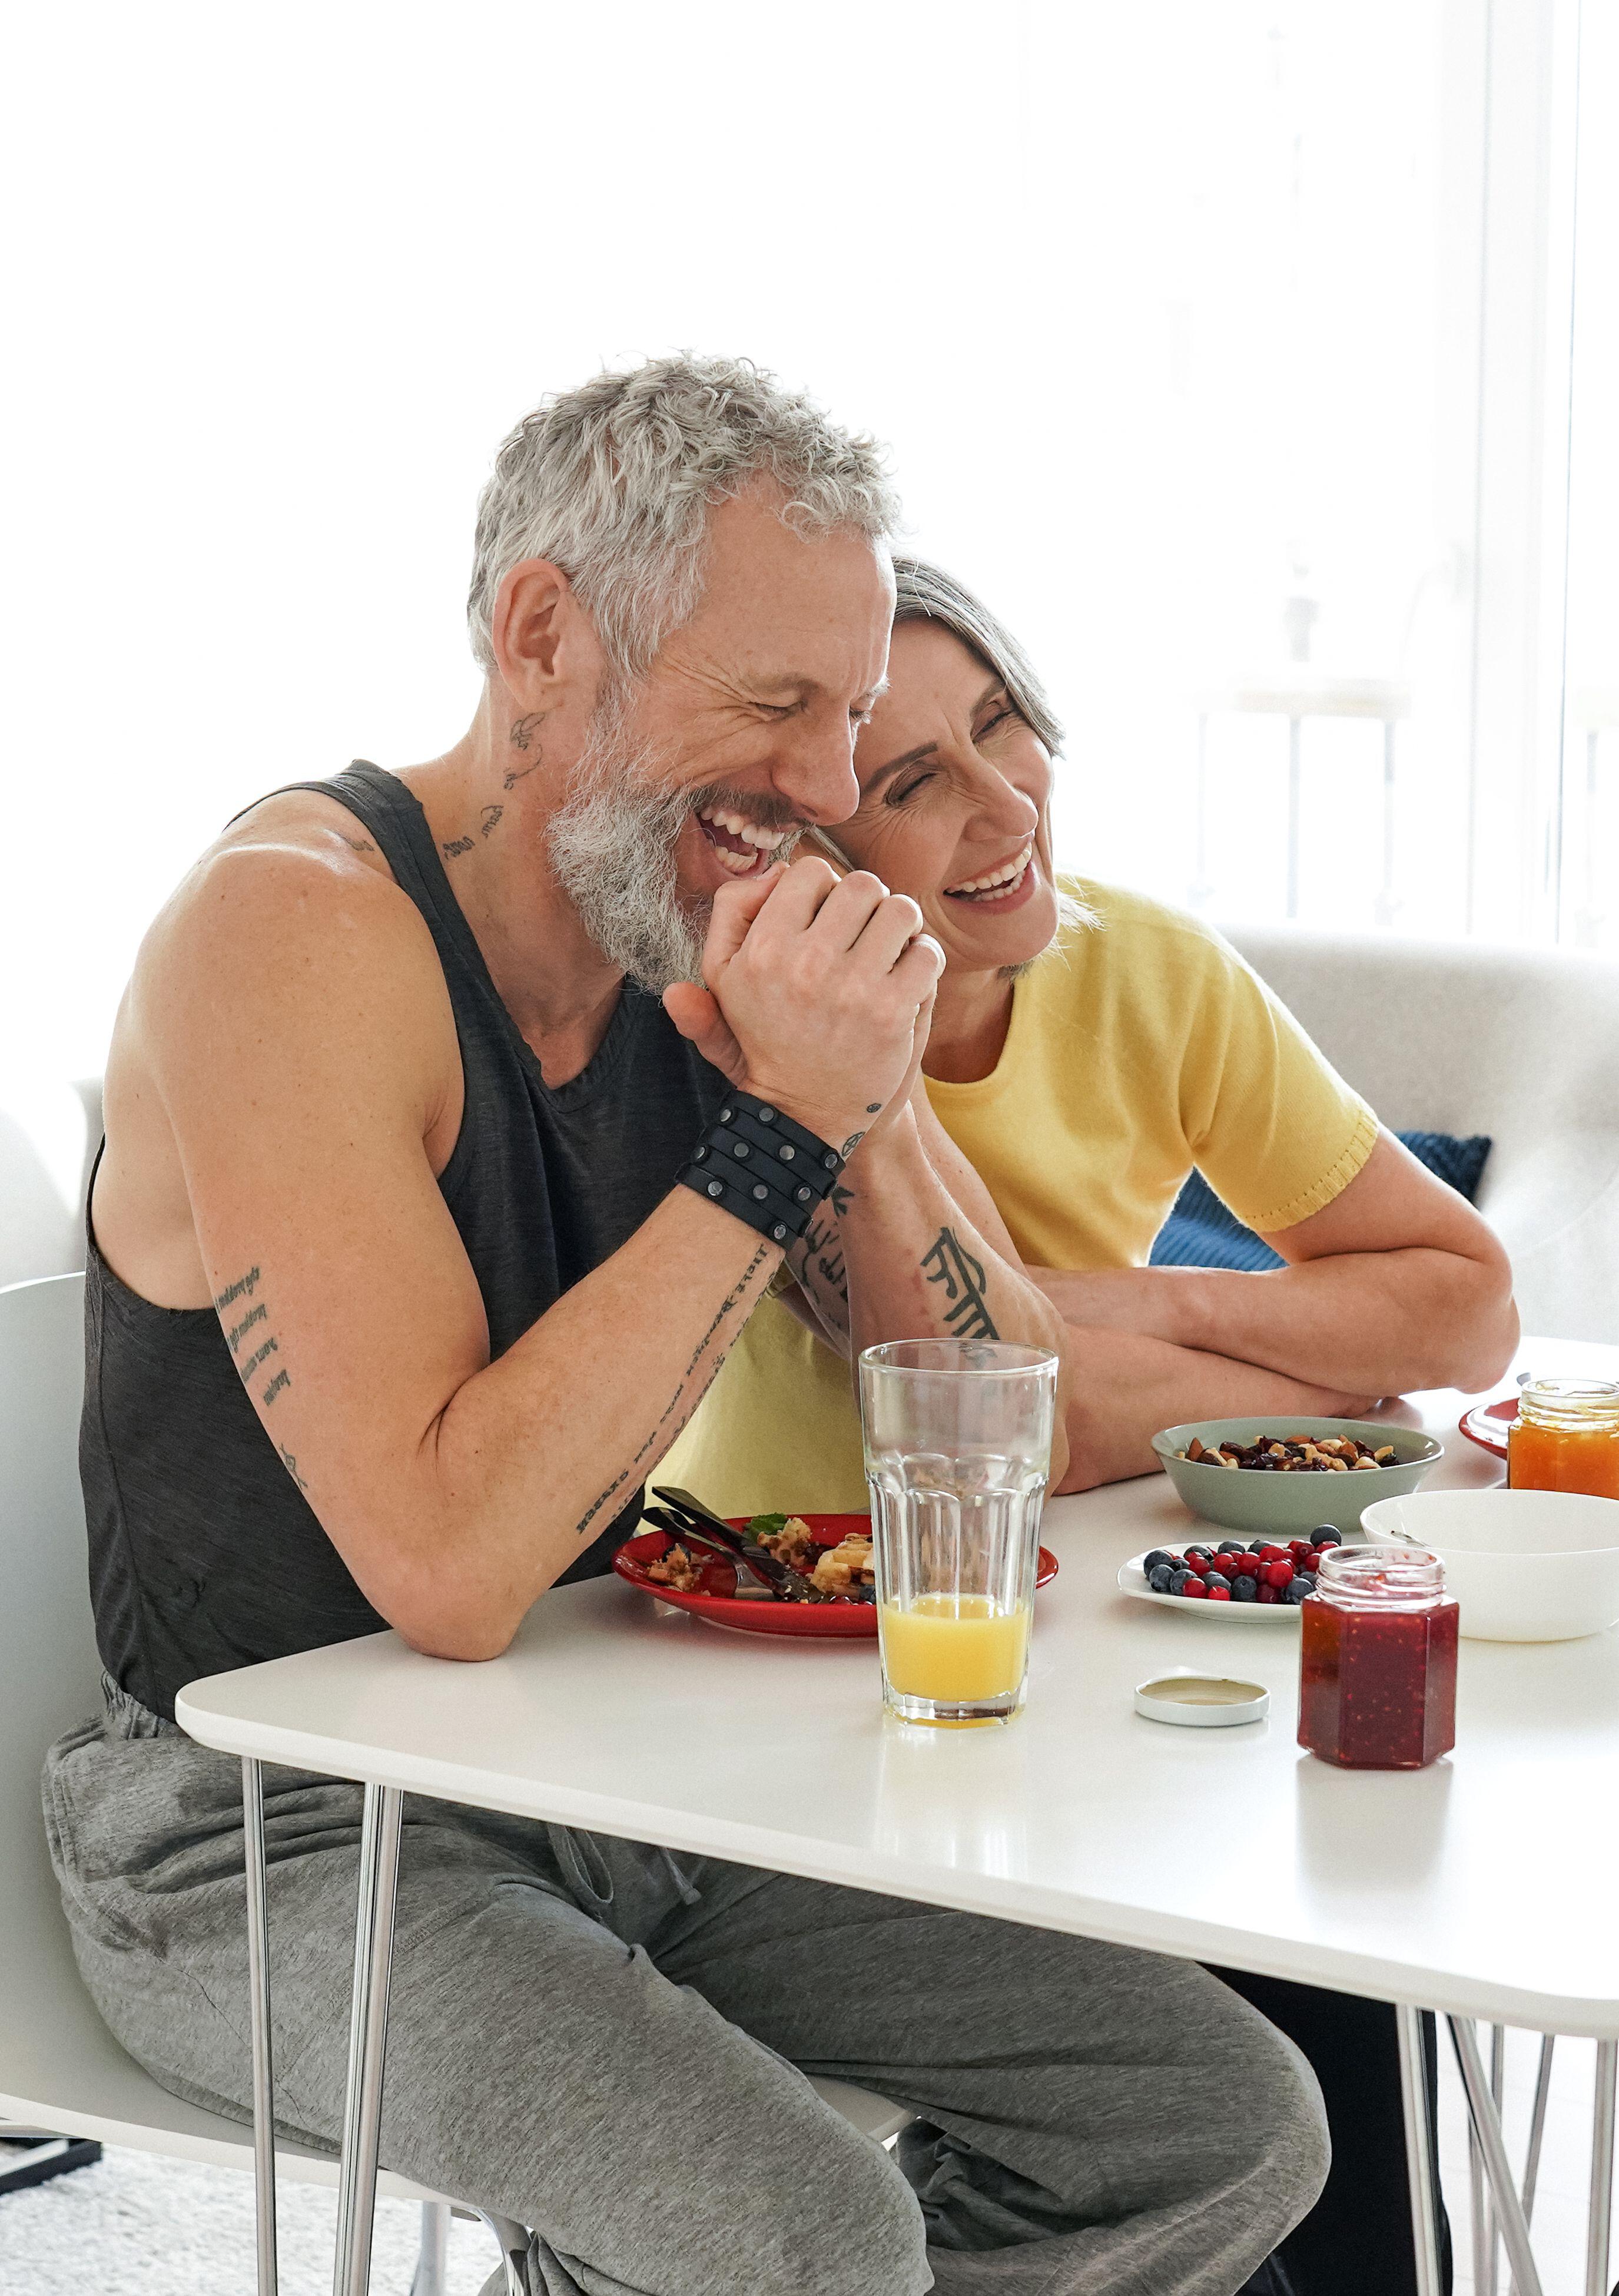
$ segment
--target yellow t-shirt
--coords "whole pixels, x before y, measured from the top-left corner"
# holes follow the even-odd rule
[[[936,1116],[985,1183],[1026,1262],[1083,1270],[1142,1265],[1193,1164],[1245,1225],[1273,1234],[1326,1207],[1362,1168],[1378,1136],[1375,1114],[1335,1071],[1286,1009],[1222,938],[1199,921],[1128,890],[1067,880],[1097,922],[1069,927],[1016,986],[1006,1042],[993,1074],[974,1083],[927,1083]],[[683,1485],[726,1514],[772,1509],[864,1512],[868,1502],[850,1369],[772,1297],[757,1307],[698,1414],[663,1462],[656,1480]]]

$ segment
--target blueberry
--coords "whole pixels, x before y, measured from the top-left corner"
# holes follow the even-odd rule
[[[1308,1574],[1296,1576],[1282,1592],[1281,1598],[1283,1602],[1295,1605],[1302,1604],[1312,1589],[1305,1583]]]
[[[1155,1588],[1155,1591],[1165,1591],[1173,1595],[1181,1595],[1189,1581],[1196,1575],[1189,1571],[1182,1570],[1173,1572],[1165,1587],[1161,1590]]]
[[[1250,1576],[1243,1575],[1234,1578],[1231,1583],[1231,1595],[1233,1600],[1239,1602],[1255,1602],[1257,1597],[1257,1581]]]
[[[1146,1574],[1149,1586],[1155,1593],[1165,1593],[1171,1591],[1172,1580],[1177,1575],[1169,1562],[1165,1561],[1160,1562]]]
[[[1228,1541],[1222,1543],[1217,1551],[1221,1554],[1242,1555],[1247,1553],[1249,1549],[1240,1541]]]
[[[1273,1540],[1267,1538],[1258,1538],[1249,1543],[1247,1552],[1255,1555],[1261,1554],[1266,1546],[1274,1544]]]
[[[1307,1571],[1296,1573],[1290,1584],[1303,1588],[1304,1594],[1314,1591],[1317,1582],[1315,1575]]]
[[[1146,1555],[1141,1567],[1149,1578],[1154,1570],[1161,1566],[1173,1565],[1174,1558],[1165,1550],[1153,1550]]]
[[[1186,1555],[1197,1555],[1208,1560],[1214,1551],[1206,1546],[1194,1545],[1185,1549]]]
[[[1343,1536],[1336,1528],[1329,1524],[1322,1524],[1315,1527],[1311,1535],[1312,1542],[1318,1548],[1329,1545],[1338,1546],[1343,1544]]]

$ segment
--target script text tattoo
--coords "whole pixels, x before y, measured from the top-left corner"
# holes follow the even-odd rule
[[[684,1427],[721,1366],[726,1350],[723,1345],[715,1352],[715,1336],[752,1287],[760,1270],[771,1256],[769,1246],[758,1247],[742,1274],[715,1311],[709,1324],[693,1351],[680,1382],[655,1425],[631,1461],[598,1496],[576,1526],[576,1535],[583,1536],[608,1502],[623,1488],[651,1452],[662,1453]],[[706,1365],[704,1360],[713,1353],[715,1360]]]
[[[281,1355],[278,1338],[267,1329],[268,1309],[266,1300],[255,1297],[262,1282],[261,1268],[256,1264],[214,1295],[213,1305],[243,1386],[252,1387],[256,1374],[265,1368],[270,1357]],[[267,1407],[291,1382],[285,1365],[277,1365],[259,1393],[260,1404]],[[246,1313],[232,1320],[226,1312],[243,1299],[255,1300]]]

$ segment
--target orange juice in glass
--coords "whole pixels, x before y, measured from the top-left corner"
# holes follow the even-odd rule
[[[863,1352],[860,1376],[866,1468],[871,1495],[875,1571],[885,1703],[900,1719],[935,1726],[975,1726],[1008,1721],[1024,1702],[1041,1515],[1049,1471],[1058,1358],[1047,1350],[1000,1341],[925,1340],[894,1342]]]

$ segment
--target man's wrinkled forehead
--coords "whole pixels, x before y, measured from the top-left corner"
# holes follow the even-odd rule
[[[702,592],[691,618],[668,640],[668,652],[735,676],[763,702],[788,707],[822,695],[850,702],[872,698],[884,676],[895,593],[892,562],[887,546],[848,529],[805,535],[770,500],[751,492],[718,506],[712,514]]]

